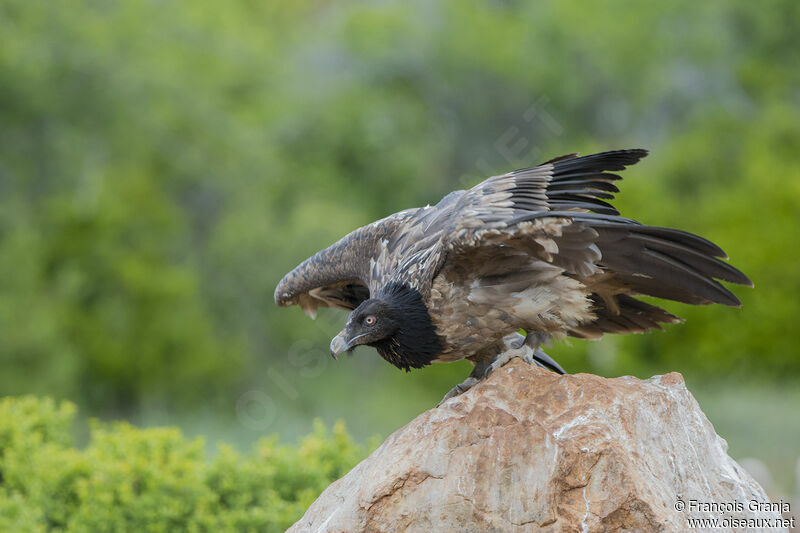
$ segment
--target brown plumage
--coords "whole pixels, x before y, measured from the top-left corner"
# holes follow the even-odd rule
[[[728,256],[710,241],[680,230],[647,226],[621,216],[608,202],[618,190],[616,172],[639,161],[648,152],[635,148],[578,157],[574,153],[531,168],[489,178],[468,191],[451,192],[436,205],[403,211],[359,229],[308,259],[283,278],[275,292],[275,301],[280,306],[299,305],[313,318],[319,305],[352,311],[345,329],[331,342],[332,355],[362,344],[376,347],[385,360],[407,370],[435,362],[468,359],[483,371],[505,347],[504,337],[523,329],[533,350],[544,340],[566,336],[595,339],[606,333],[642,333],[680,320],[661,308],[634,298],[641,294],[698,305],[717,303],[739,307],[740,301],[717,280],[752,286],[749,278],[722,260]],[[539,350],[534,357],[557,371],[561,368]]]

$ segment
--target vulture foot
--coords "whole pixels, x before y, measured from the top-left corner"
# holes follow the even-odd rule
[[[498,369],[517,357],[530,364],[534,364],[561,374],[565,373],[561,366],[538,347],[538,342],[534,347],[529,344],[530,336],[527,340],[518,334],[505,337],[507,349],[496,355],[494,359],[490,361],[478,362],[469,376],[461,383],[452,388],[443,398],[436,407],[441,405],[446,401],[465,392],[482,380],[488,377],[493,371]]]
[[[446,401],[465,392],[471,388],[480,381],[471,375],[461,383],[452,388],[443,398],[437,405],[437,407],[441,406]]]
[[[508,363],[514,357],[518,357],[527,363],[534,364],[560,374],[566,374],[563,368],[539,347],[543,344],[549,344],[551,338],[546,334],[533,332],[529,332],[526,337],[518,333],[514,333],[506,336],[503,340],[507,350],[497,355],[486,370],[481,379],[487,377],[492,371],[497,369]]]
[[[513,358],[517,357],[529,364],[536,364],[536,361],[534,357],[534,350],[530,347],[526,345],[521,346],[521,347],[504,351],[497,355],[490,365],[488,365],[483,377],[484,378],[488,377],[493,371],[498,369],[510,362]]]
[[[469,376],[461,383],[452,388],[437,405],[437,407],[441,405],[450,398],[457,396],[465,392],[471,388],[481,380],[488,376],[487,370],[491,363],[492,362],[477,362]]]

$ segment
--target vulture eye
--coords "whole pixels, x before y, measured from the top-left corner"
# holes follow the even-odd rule
[[[364,320],[364,324],[368,326],[371,326],[375,324],[377,320],[376,321],[376,317],[372,315],[368,315]]]

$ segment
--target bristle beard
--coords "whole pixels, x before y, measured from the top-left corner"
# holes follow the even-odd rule
[[[405,285],[393,283],[388,285],[381,291],[379,298],[388,304],[399,326],[395,333],[389,337],[372,344],[384,359],[395,366],[408,371],[412,368],[421,368],[428,365],[440,355],[443,345],[420,294],[418,291]]]

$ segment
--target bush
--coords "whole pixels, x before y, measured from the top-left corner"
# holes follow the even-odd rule
[[[175,428],[140,429],[125,423],[92,423],[89,444],[83,449],[75,449],[71,432],[76,412],[73,404],[28,396],[0,399],[0,531],[67,532],[282,531],[295,521],[326,486],[352,468],[365,454],[366,449],[354,443],[340,422],[329,432],[318,420],[312,433],[295,446],[281,445],[276,437],[261,440],[248,455],[223,444],[212,459],[207,459],[203,439],[187,439]]]

